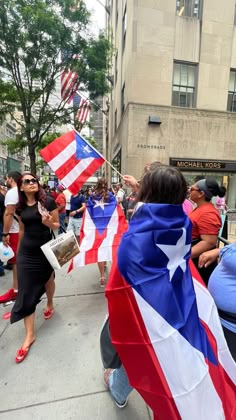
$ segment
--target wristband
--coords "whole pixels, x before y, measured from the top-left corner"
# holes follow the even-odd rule
[[[5,237],[9,235],[9,233],[2,233],[2,236]]]

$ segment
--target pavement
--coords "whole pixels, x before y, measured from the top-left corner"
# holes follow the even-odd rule
[[[26,359],[21,364],[16,364],[14,360],[16,351],[22,344],[24,337],[24,327],[23,320],[11,325],[9,320],[3,320],[2,315],[6,312],[10,311],[12,306],[0,306],[0,420],[72,420],[151,420],[153,415],[137,392],[133,391],[130,395],[128,404],[124,409],[119,409],[112,400],[109,393],[104,386],[99,344],[99,336],[102,324],[107,311],[107,305],[104,290],[100,288],[97,264],[76,269],[67,275],[67,267],[56,272],[56,290],[54,303],[55,313],[51,320],[44,321],[43,312],[46,303],[44,297],[37,307],[35,325],[37,338]],[[0,295],[12,286],[12,273],[6,270],[6,275],[0,278]]]

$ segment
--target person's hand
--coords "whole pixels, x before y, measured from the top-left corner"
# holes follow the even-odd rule
[[[8,236],[2,236],[2,241],[5,247],[6,245],[6,247],[10,246],[10,235],[6,235]]]
[[[221,251],[217,248],[218,249],[212,249],[214,250],[207,251],[203,253],[199,256],[198,267],[200,268],[207,267],[215,261],[219,255],[219,251]]]
[[[52,228],[53,224],[53,219],[51,215],[49,214],[43,214],[42,217],[42,223],[46,226],[50,228]]]
[[[77,212],[75,211],[71,211],[73,212],[70,212],[69,216],[72,217],[74,217],[75,216]]]
[[[134,177],[130,175],[124,175],[123,178],[124,183],[128,186],[132,187],[136,188],[134,187],[138,188],[138,182],[135,177]]]

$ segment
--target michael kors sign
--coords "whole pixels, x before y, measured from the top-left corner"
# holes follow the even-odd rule
[[[205,160],[201,159],[197,160],[191,159],[186,159],[170,158],[170,165],[178,168],[182,170],[188,170],[197,171],[201,170],[210,171],[221,171],[236,172],[236,162],[234,161],[223,161]]]

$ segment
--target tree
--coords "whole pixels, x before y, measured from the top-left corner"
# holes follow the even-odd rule
[[[30,158],[32,172],[36,173],[36,151],[39,147],[45,134],[50,130],[57,131],[59,125],[70,123],[73,110],[70,100],[71,95],[79,83],[80,90],[88,91],[91,99],[108,92],[109,88],[108,82],[106,77],[109,58],[110,46],[106,36],[102,33],[96,38],[90,35],[88,30],[89,20],[89,14],[83,0],[1,0],[0,19],[0,119],[4,119],[8,113],[20,128],[15,141],[11,140],[11,147],[20,148],[27,146]],[[66,69],[72,71],[76,77],[67,97],[63,99],[58,98],[57,103],[52,103],[51,99],[62,72]],[[17,118],[16,110],[22,111],[23,119]]]

